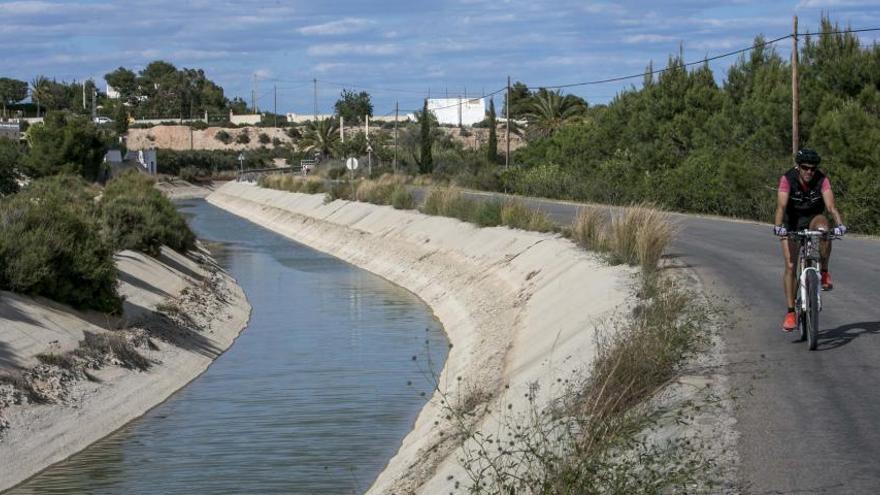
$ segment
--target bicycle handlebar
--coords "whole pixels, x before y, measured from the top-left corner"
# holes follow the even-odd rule
[[[834,235],[832,231],[814,230],[805,229],[799,231],[791,232],[787,233],[785,237],[794,239],[798,239],[808,237],[820,237],[826,239],[840,239],[843,237],[841,236]]]

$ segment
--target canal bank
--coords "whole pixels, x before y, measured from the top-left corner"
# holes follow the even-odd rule
[[[49,403],[37,403],[12,397],[2,410],[6,427],[0,436],[0,491],[8,488],[79,451],[145,413],[197,377],[230,346],[246,325],[250,314],[250,307],[242,290],[231,277],[218,267],[204,250],[184,255],[163,247],[160,257],[154,258],[132,251],[122,251],[115,256],[119,277],[119,293],[125,297],[123,317],[114,319],[95,312],[81,312],[41,298],[33,298],[6,292],[0,293],[0,337],[3,373],[19,373],[37,369],[40,374],[34,382]],[[68,374],[47,368],[36,359],[39,354],[60,354],[75,349],[89,335],[102,335],[133,327],[145,329],[149,345],[138,350],[153,363],[147,371],[137,371],[112,362],[100,368],[87,370],[87,379],[71,380]],[[167,339],[149,331],[161,327]],[[170,320],[158,312],[172,313]]]
[[[336,201],[324,205],[324,196],[287,193],[240,183],[226,183],[207,198],[211,203],[269,229],[379,275],[413,292],[429,305],[443,325],[451,347],[446,363],[436,382],[437,391],[423,409],[399,449],[368,493],[438,493],[451,491],[456,481],[465,479],[457,458],[457,427],[448,420],[450,408],[465,406],[471,421],[486,431],[494,431],[505,418],[503,414],[480,415],[485,410],[520,412],[529,409],[531,399],[540,407],[558,395],[570,380],[581,378],[593,359],[600,325],[633,304],[631,268],[608,266],[560,236],[500,228],[479,228],[454,220],[368,204]]]

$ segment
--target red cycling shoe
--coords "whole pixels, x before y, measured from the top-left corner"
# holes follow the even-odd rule
[[[825,271],[821,273],[821,282],[822,290],[827,291],[831,291],[833,288],[833,284],[831,276],[829,272]]]
[[[788,312],[785,317],[783,324],[783,331],[788,332],[792,332],[796,327],[796,317],[795,312]]]

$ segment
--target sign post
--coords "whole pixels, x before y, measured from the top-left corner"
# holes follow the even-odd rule
[[[241,181],[243,178],[243,164],[245,157],[244,152],[242,152],[238,155],[238,159],[240,163],[240,173],[239,180]]]
[[[355,157],[351,157],[346,160],[346,166],[350,172],[350,180],[352,188],[352,200],[355,200],[354,172],[358,167],[358,161]]]

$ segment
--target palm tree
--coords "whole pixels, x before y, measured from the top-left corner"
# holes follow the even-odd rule
[[[336,148],[339,140],[338,125],[335,119],[328,118],[309,122],[303,135],[300,141],[305,150],[319,152],[322,158],[329,157]]]
[[[44,107],[51,98],[49,91],[49,80],[44,76],[36,76],[31,82],[31,99],[37,106],[37,116],[39,118],[41,102]]]
[[[529,123],[530,131],[540,137],[550,137],[563,126],[582,114],[585,109],[584,101],[570,95],[563,96],[560,91],[553,91],[540,90],[533,96],[526,118]]]

